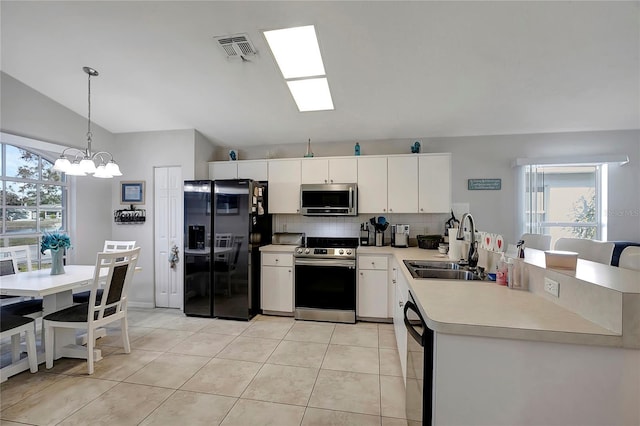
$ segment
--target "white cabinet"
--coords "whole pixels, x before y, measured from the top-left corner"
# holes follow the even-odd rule
[[[211,180],[224,179],[237,179],[238,175],[238,162],[232,161],[220,161],[216,162],[209,162],[209,177]]]
[[[245,161],[238,161],[237,168],[237,177],[240,179],[252,179],[258,181],[268,181],[268,164],[266,160],[247,160]]]
[[[387,166],[388,186],[387,190],[388,198],[388,212],[393,213],[418,213],[418,156],[389,156],[387,160]]]
[[[385,256],[376,256],[362,255],[358,257],[358,265],[359,271],[357,293],[357,316],[363,318],[373,318],[384,319],[388,318],[388,258]]]
[[[275,214],[292,214],[299,213],[300,209],[301,159],[287,159],[285,160],[269,160],[268,165],[269,187],[268,194],[269,208],[269,212]]]
[[[419,196],[418,201],[420,213],[436,213],[449,212],[451,208],[451,154],[429,154],[420,156],[418,165],[419,173]]]
[[[358,206],[358,213],[382,213],[387,211],[387,157],[368,157],[364,156],[357,159]]]
[[[406,366],[407,344],[407,331],[404,322],[404,305],[408,297],[408,284],[402,272],[399,268],[399,264],[394,260],[392,267],[392,286],[394,289],[393,316],[394,329],[398,351],[400,359],[403,378],[406,384]]]
[[[315,158],[313,159],[303,159],[301,163],[301,183],[306,184],[343,183],[353,183],[357,182],[357,158]]]
[[[222,179],[251,179],[260,181],[264,181],[268,180],[268,165],[267,160],[245,160],[241,161],[218,161],[209,163],[209,177],[211,180]]]
[[[261,256],[262,260],[261,275],[261,309],[265,311],[289,313],[293,313],[294,309],[294,293],[293,270],[293,253],[277,253],[263,252]]]

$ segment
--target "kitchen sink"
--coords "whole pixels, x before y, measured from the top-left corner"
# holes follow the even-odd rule
[[[483,279],[481,277],[473,272],[459,269],[461,267],[456,263],[446,262],[411,260],[405,260],[404,262],[413,277],[419,279],[438,279],[461,280],[473,280],[475,281]]]
[[[404,260],[404,262],[409,269],[409,270],[414,269],[441,269],[456,270],[460,268],[460,267],[456,262],[436,261],[410,260]]]

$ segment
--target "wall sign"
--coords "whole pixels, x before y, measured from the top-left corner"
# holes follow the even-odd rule
[[[495,178],[493,179],[468,179],[468,190],[501,190],[501,178]]]

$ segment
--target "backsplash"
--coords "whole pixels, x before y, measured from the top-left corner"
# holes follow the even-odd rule
[[[358,237],[361,223],[369,221],[373,214],[364,214],[353,217],[310,217],[294,214],[279,214],[273,216],[273,232],[304,232],[306,236],[319,237]],[[376,216],[384,216],[389,224],[410,224],[410,238],[416,238],[416,235],[435,234],[443,235],[446,220],[451,216],[448,214],[381,214]],[[390,225],[385,233],[385,241],[389,243],[391,230]]]

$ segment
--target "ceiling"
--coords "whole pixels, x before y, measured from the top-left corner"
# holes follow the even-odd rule
[[[640,128],[640,2],[403,2],[321,2],[107,1],[1,1],[1,70],[85,117],[87,110],[87,81],[82,66],[97,68],[101,75],[92,80],[92,117],[96,123],[113,133],[195,128],[216,144],[235,148],[272,144],[303,143],[310,137],[314,143],[387,139],[625,129]],[[262,35],[263,30],[315,24],[336,110],[299,113]],[[228,60],[212,37],[247,32],[259,53],[248,62]]]

